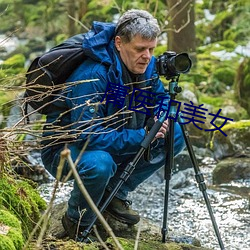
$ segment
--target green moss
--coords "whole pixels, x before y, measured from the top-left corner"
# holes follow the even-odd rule
[[[234,122],[227,124],[224,126],[223,127],[223,131],[225,131],[233,129],[239,130],[243,129],[248,128],[250,127],[250,120],[241,120],[243,121]],[[215,131],[218,132],[220,131]]]
[[[247,110],[247,111],[250,116],[250,104],[249,100],[250,88],[250,60],[249,58],[245,58],[238,68],[237,73],[237,75],[235,79],[235,95],[240,105]]]
[[[151,249],[158,250],[194,250],[203,249],[205,248],[197,247],[193,245],[178,243],[173,242],[163,243],[160,241],[149,240],[147,241],[140,241],[139,239],[138,249],[141,250],[153,250]],[[132,239],[118,238],[118,239],[124,250],[132,250],[134,249],[135,241]],[[113,246],[113,241],[110,237],[106,242],[109,243],[111,243]]]
[[[8,230],[8,233],[5,235],[0,235],[5,237],[0,237],[0,249],[21,249],[24,243],[24,242],[22,234],[21,224],[19,220],[12,214],[9,211],[2,209],[0,211],[0,224],[10,227]]]
[[[40,215],[41,210],[45,210],[46,205],[45,201],[40,197],[38,193],[31,185],[26,182],[22,180],[15,180],[8,176],[3,176],[5,177],[0,179],[0,206],[3,206],[16,216],[21,222],[23,232],[25,239],[33,229],[35,224],[39,220],[41,213]]]
[[[25,63],[25,58],[23,54],[18,54],[14,55],[3,62],[2,67],[3,71],[4,69],[8,69],[12,67],[13,69],[13,67],[18,68],[23,68]]]
[[[20,221],[15,217],[17,216],[15,216],[6,210],[2,209],[0,209],[0,221],[4,224],[11,227],[18,229],[16,230],[21,230],[21,225]]]
[[[217,107],[221,108],[223,105],[224,101],[223,97],[216,97],[205,95],[200,95],[199,99],[199,103],[202,104],[209,104],[215,107]]]
[[[232,86],[234,82],[234,80],[236,73],[235,75],[235,70],[231,69],[227,67],[221,67],[217,69],[216,69],[213,74],[213,78],[216,79],[221,82],[229,86]]]
[[[234,51],[237,45],[234,40],[222,40],[224,41],[220,41],[218,44],[222,47],[227,51],[230,52]]]
[[[67,38],[68,39],[67,35],[65,34],[60,34],[56,36],[55,41],[56,45],[57,45],[64,42]]]
[[[25,71],[26,73],[25,66],[25,56],[22,54],[16,54],[6,60],[1,64],[0,83],[1,85],[14,86],[18,86],[22,85],[25,80]]]
[[[23,235],[22,237],[22,233],[21,229],[20,231],[15,231],[17,230],[13,228],[12,227],[7,235],[12,241],[14,245],[17,250],[21,249],[24,244]]]
[[[84,245],[84,249],[87,250],[97,250],[100,248],[93,243],[85,246]],[[99,244],[98,243],[98,245],[99,245]]]
[[[16,250],[15,246],[12,240],[6,235],[1,235],[0,233],[0,249],[7,250]]]
[[[238,139],[240,141],[245,141],[245,140],[249,141],[249,139],[246,133],[238,133],[245,130],[247,131],[250,126],[250,120],[240,120],[242,121],[232,122],[225,125],[224,125],[222,130],[223,130],[227,135],[229,130],[233,130],[235,131],[234,133],[238,132],[237,133]],[[212,134],[209,146],[211,150],[214,150],[214,141],[216,137],[220,142],[221,144],[228,144],[228,145],[229,146],[231,151],[234,152],[233,147],[234,146],[230,144],[227,143],[228,137],[226,137],[219,131],[214,131]]]
[[[2,107],[5,103],[10,102],[10,101],[15,99],[16,95],[17,94],[10,91],[0,91],[0,105],[1,109]]]
[[[167,51],[167,46],[165,45],[160,45],[156,47],[154,51],[154,55],[157,57]]]

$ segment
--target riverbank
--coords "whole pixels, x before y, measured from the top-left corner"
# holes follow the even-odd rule
[[[245,188],[250,191],[250,180],[245,182],[235,181],[228,184],[216,185],[212,185],[212,172],[215,166],[215,161],[211,158],[205,158],[202,162],[201,170],[203,173],[207,187],[207,191],[224,244],[227,250],[247,250],[250,245],[249,231],[250,227],[249,223],[250,217],[249,203],[246,191],[241,191]],[[170,196],[168,208],[169,215],[168,226],[171,232],[183,239],[183,237],[195,237],[201,241],[202,246],[216,250],[220,250],[203,197],[197,186],[192,167],[178,172],[174,174],[170,182]],[[134,192],[129,195],[133,203],[133,208],[139,211],[141,217],[145,218],[151,221],[158,229],[159,235],[162,224],[162,219],[164,208],[165,183],[160,172],[158,172],[143,184]],[[55,202],[58,203],[68,200],[72,186],[72,182],[64,184],[58,191]],[[50,198],[50,193],[53,187],[53,183],[44,184],[40,186],[40,193],[47,202]]]

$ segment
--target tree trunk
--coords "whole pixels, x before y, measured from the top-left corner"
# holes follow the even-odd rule
[[[196,51],[195,25],[195,9],[194,11],[195,0],[178,0],[180,1],[172,0],[167,0],[167,3],[169,11],[169,15],[168,32],[167,31],[168,37],[168,49],[177,52],[175,53],[188,52],[191,57],[194,62],[196,58],[195,50]]]
[[[78,18],[76,16],[76,5],[75,0],[69,0],[67,4],[68,14],[70,16],[68,20],[69,20],[68,23],[68,32],[69,36],[72,36],[76,34],[76,21],[74,19]]]
[[[83,0],[79,1],[79,6],[78,17],[80,21],[87,12],[87,8],[88,10],[87,5],[88,5],[87,0]]]

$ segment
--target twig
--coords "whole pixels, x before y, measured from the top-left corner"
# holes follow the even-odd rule
[[[139,222],[138,229],[135,241],[134,250],[137,250],[138,248],[139,242],[139,238],[141,230],[141,223],[142,225],[141,219]]]
[[[89,28],[87,27],[81,22],[75,18],[68,14],[68,17],[73,20],[77,23],[81,25],[79,26],[81,26],[85,29],[87,30],[85,31],[89,31]]]
[[[69,149],[64,149],[61,153],[61,158],[66,158],[73,173],[74,178],[77,183],[80,190],[84,196],[90,207],[95,213],[107,232],[113,239],[115,244],[118,248],[120,250],[124,250],[122,246],[120,244],[113,232],[111,228],[106,221],[96,206],[85,187],[76,169],[73,161],[71,157],[71,154]]]
[[[107,246],[100,236],[97,229],[95,225],[93,227],[94,232],[102,246],[105,248],[103,249],[109,250],[108,246]]]
[[[37,247],[40,247],[42,242],[43,237],[45,233],[49,219],[51,215],[51,212],[54,200],[55,200],[55,197],[56,191],[58,187],[60,178],[61,178],[62,170],[66,159],[62,157],[61,156],[60,161],[57,170],[56,180],[52,195],[48,206],[46,210],[42,216],[29,236],[29,237],[23,249],[24,250],[28,248],[30,242],[38,229],[43,222],[43,224],[37,242]]]

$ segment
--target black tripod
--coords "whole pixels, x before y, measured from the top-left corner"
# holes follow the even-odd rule
[[[138,162],[148,148],[155,137],[155,136],[161,127],[166,117],[166,113],[163,113],[159,119],[155,122],[152,128],[145,138],[141,144],[141,148],[140,149],[132,161],[126,167],[120,177],[120,179],[118,183],[111,193],[110,194],[99,210],[101,213],[105,210],[116,194],[124,182],[127,180],[134,170]],[[86,240],[93,227],[97,219],[97,216],[95,216],[92,222],[88,227],[82,234],[83,239]]]
[[[167,226],[168,203],[169,187],[169,182],[171,178],[174,159],[174,121],[176,114],[176,106],[174,102],[170,101],[169,116],[168,115],[170,124],[168,135],[166,139],[167,147],[166,159],[165,168],[165,178],[166,182],[165,189],[165,194],[164,211],[162,233],[162,242],[166,243]],[[148,148],[158,132],[166,118],[168,112],[163,112],[141,144],[141,148],[140,149],[132,161],[126,167],[121,175],[118,183],[104,203],[102,205],[100,209],[101,214],[105,210],[112,200],[124,182],[127,180],[134,170],[138,162]],[[196,180],[199,185],[199,189],[203,194],[206,204],[221,250],[225,249],[216,223],[210,203],[206,191],[206,187],[203,176],[199,169],[197,161],[191,145],[188,133],[183,123],[181,126],[183,134],[190,157],[194,167]],[[172,79],[169,84],[170,100],[174,100],[177,93],[181,92],[181,88],[178,85],[178,77],[177,80]],[[93,227],[97,219],[97,216],[95,216],[92,222],[88,227],[82,234],[83,239],[87,239],[87,238]],[[180,121],[181,117],[178,117],[179,122]]]
[[[171,177],[174,164],[174,124],[175,120],[179,121],[190,158],[194,168],[196,181],[197,181],[199,188],[203,195],[213,226],[218,242],[220,246],[221,250],[224,250],[225,248],[221,238],[219,230],[215,219],[209,199],[206,190],[206,186],[203,175],[200,170],[190,141],[189,134],[184,123],[184,119],[182,118],[180,112],[177,118],[176,109],[176,103],[172,100],[175,100],[176,95],[181,92],[181,88],[178,85],[178,77],[177,80],[172,79],[169,84],[170,106],[168,114],[169,122],[169,132],[166,139],[166,146],[167,148],[165,166],[165,194],[164,211],[162,233],[162,242],[165,243],[166,241],[166,235],[168,231],[167,226],[168,207],[169,189],[169,185]]]

